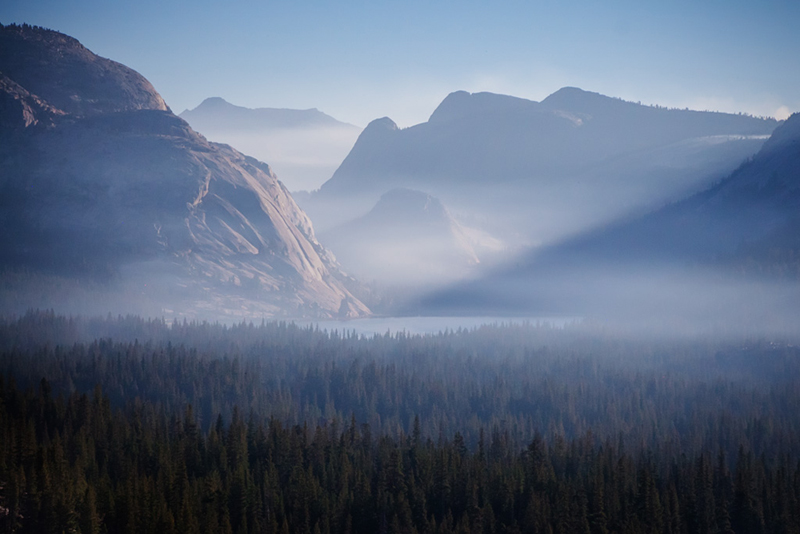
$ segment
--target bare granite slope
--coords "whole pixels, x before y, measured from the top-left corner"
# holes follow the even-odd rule
[[[227,146],[209,142],[171,112],[160,96],[141,75],[118,63],[94,55],[74,39],[42,28],[8,26],[0,28],[0,221],[2,265],[6,272],[25,272],[37,287],[37,275],[101,286],[109,311],[122,311],[132,294],[151,311],[208,317],[235,316],[289,316],[336,317],[365,315],[369,310],[344,287],[353,281],[340,271],[334,257],[318,243],[310,221],[268,166]],[[17,307],[25,303],[25,287],[12,286]],[[40,294],[27,305],[49,303]],[[70,309],[69,303],[52,302],[51,307]]]

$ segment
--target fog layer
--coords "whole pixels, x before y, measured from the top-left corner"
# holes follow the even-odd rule
[[[195,109],[183,111],[180,116],[196,130],[212,141],[229,144],[244,153],[260,160],[267,161],[290,191],[318,189],[333,173],[352,147],[361,131],[358,127],[339,121],[315,109],[301,110],[266,108],[251,109],[233,105],[220,98],[208,98]]]

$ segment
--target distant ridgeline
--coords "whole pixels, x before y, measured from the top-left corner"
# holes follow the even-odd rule
[[[672,341],[625,338],[594,327],[496,326],[429,336],[389,335],[368,338],[282,323],[219,325],[141,320],[135,317],[101,320],[70,319],[49,313],[34,313],[0,323],[0,529],[13,532],[551,532],[792,532],[800,523],[800,390],[800,349],[796,344],[687,338]]]
[[[447,96],[424,123],[401,129],[388,116],[369,123],[333,176],[314,193],[297,198],[344,267],[366,279],[398,284],[406,281],[387,266],[408,264],[417,266],[418,278],[434,273],[420,283],[463,280],[486,272],[482,268],[524,251],[535,250],[659,208],[712,186],[757,152],[780,122],[738,114],[667,109],[630,102],[566,86],[539,102],[499,94],[455,92]],[[415,222],[425,216],[408,195],[404,204],[376,222],[372,212],[383,210],[386,199],[399,189],[412,190],[434,199],[448,216],[428,221],[429,236],[420,239]],[[454,252],[431,260],[431,245]],[[354,258],[381,258],[372,265]],[[386,243],[401,243],[393,252]]]

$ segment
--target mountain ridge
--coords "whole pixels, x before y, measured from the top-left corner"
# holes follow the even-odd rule
[[[96,55],[84,47],[78,40],[59,32],[31,26],[7,25],[0,29],[0,64],[5,75],[56,108],[75,116],[83,116],[114,111],[128,111],[140,109],[170,110],[163,99],[143,76],[119,63]]]
[[[440,103],[427,122],[397,130],[389,117],[371,122],[331,178],[301,202],[321,229],[327,229],[368,212],[383,193],[400,186],[423,191],[439,198],[456,213],[475,214],[480,221],[492,221],[482,229],[500,237],[519,235],[520,244],[554,241],[597,224],[669,202],[703,189],[733,171],[739,163],[756,152],[779,122],[740,115],[665,109],[633,103],[574,88],[563,88],[541,102],[490,93],[453,92]],[[610,112],[623,107],[624,114]]]
[[[299,109],[262,107],[256,108],[250,108],[233,104],[220,97],[208,97],[195,108],[183,110],[178,116],[190,123],[205,114],[212,113],[219,113],[219,117],[229,120],[231,124],[221,123],[217,127],[230,127],[235,120],[250,119],[244,126],[258,127],[260,121],[269,121],[273,127],[292,128],[313,125],[357,127],[351,124],[340,121],[315,108]],[[236,128],[242,128],[241,124],[236,124]]]

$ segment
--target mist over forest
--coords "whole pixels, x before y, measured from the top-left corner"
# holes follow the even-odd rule
[[[781,113],[779,117],[648,104],[567,85],[535,99],[450,86],[425,120],[405,127],[380,114],[362,127],[313,107],[288,108],[277,98],[280,76],[300,76],[300,68],[271,73],[276,92],[241,100],[213,91],[177,116],[154,84],[135,69],[91,49],[58,29],[3,22],[0,26],[0,492],[0,531],[24,533],[561,533],[799,533],[800,517],[800,114]],[[226,59],[248,73],[264,65],[253,54]],[[366,110],[369,90],[354,84]],[[344,74],[330,75],[331,90]]]

